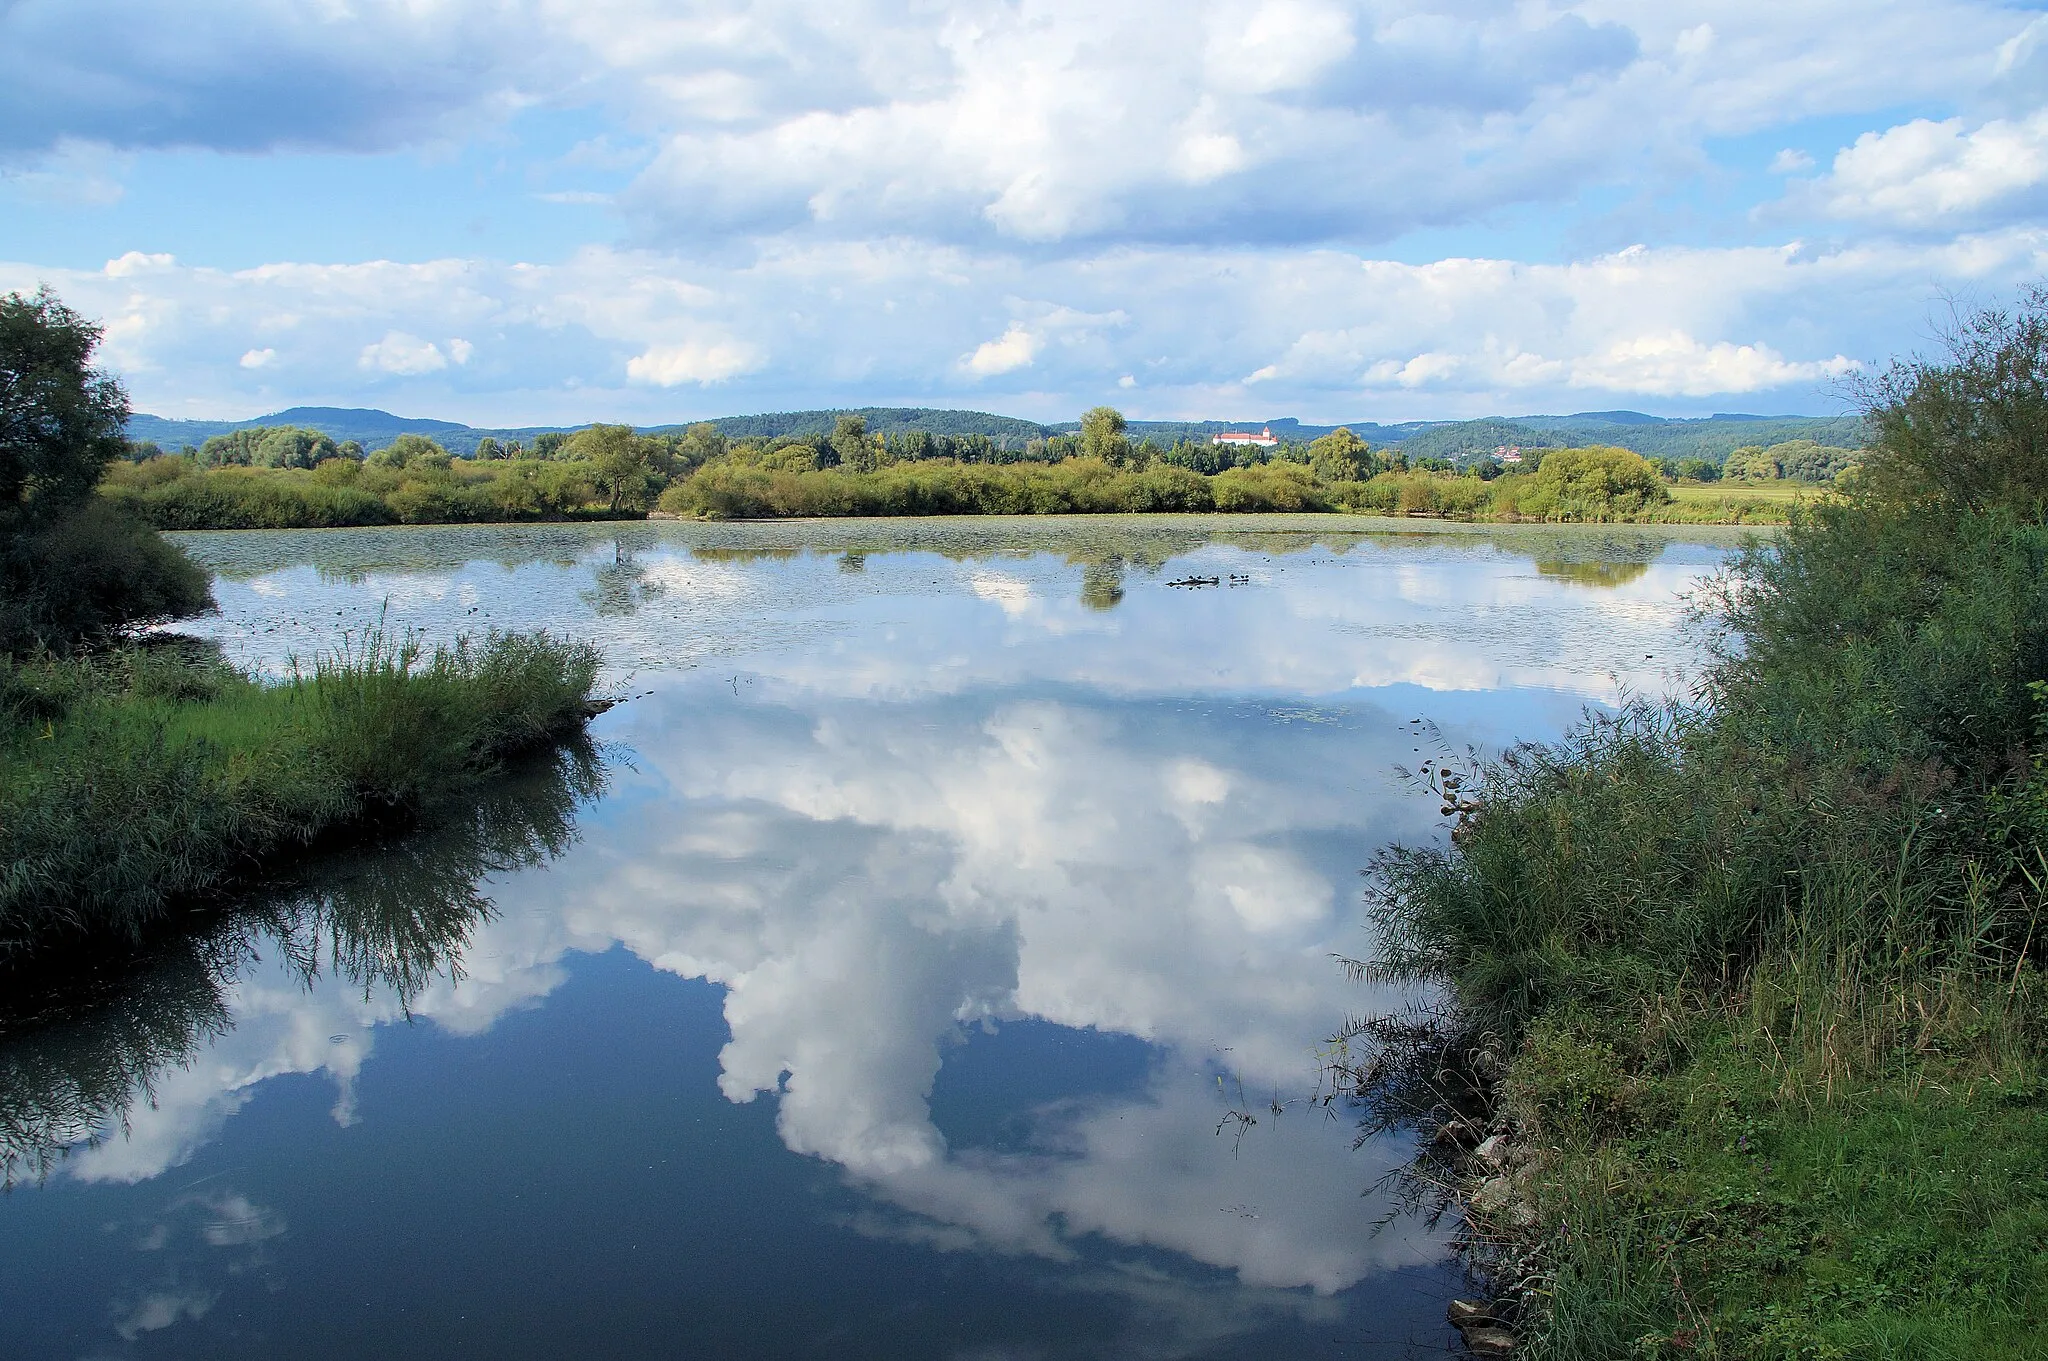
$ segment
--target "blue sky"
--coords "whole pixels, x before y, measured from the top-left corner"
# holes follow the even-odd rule
[[[243,417],[300,403],[364,405],[493,425],[620,418],[646,424],[743,411],[878,404],[960,405],[1057,420],[1105,400],[1139,417],[1384,420],[1628,407],[1666,414],[1840,410],[1844,376],[1927,343],[1951,300],[1995,302],[2048,273],[2048,19],[2040,7],[1976,2],[1568,4],[1536,0],[1127,0],[758,0],[13,0],[0,6],[11,81],[0,92],[0,289],[47,284],[108,327],[104,358],[158,415]]]

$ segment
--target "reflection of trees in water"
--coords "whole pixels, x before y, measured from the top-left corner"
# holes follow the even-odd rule
[[[1120,556],[1113,555],[1103,561],[1086,564],[1083,569],[1081,599],[1084,605],[1094,610],[1110,610],[1124,599],[1123,579],[1126,561]]]
[[[579,593],[580,597],[599,616],[628,616],[664,592],[660,582],[646,580],[646,567],[637,557],[637,547],[622,540],[614,540],[611,561],[593,565],[593,588]]]
[[[1647,561],[1615,561],[1611,560],[1559,561],[1539,559],[1534,563],[1539,574],[1583,585],[1609,588],[1622,586],[1640,578],[1647,573],[1651,564]]]
[[[603,792],[607,774],[598,749],[578,741],[400,841],[325,858],[303,878],[220,915],[200,929],[160,942],[115,974],[12,986],[0,1008],[0,1186],[41,1179],[74,1146],[96,1144],[121,1129],[137,1100],[150,1101],[158,1074],[188,1063],[234,1026],[228,992],[248,963],[278,953],[308,986],[325,974],[345,978],[369,995],[382,988],[407,1009],[436,977],[462,978],[462,951],[494,910],[479,881],[487,876],[538,865],[561,854],[576,840],[575,812]]]

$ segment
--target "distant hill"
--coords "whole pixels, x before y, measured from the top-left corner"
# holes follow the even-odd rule
[[[525,442],[550,431],[573,432],[586,426],[474,427],[447,421],[399,417],[380,410],[319,407],[295,407],[245,421],[176,420],[140,413],[131,416],[127,429],[130,440],[154,442],[170,452],[242,428],[291,425],[319,431],[338,441],[356,440],[369,452],[389,445],[402,433],[426,434],[457,455],[471,454],[484,437]],[[870,432],[895,435],[919,428],[935,434],[985,434],[1020,448],[1028,439],[1044,437],[1048,428],[1036,422],[980,412],[921,408],[862,408],[851,411],[866,418]],[[849,413],[843,409],[803,411],[717,418],[709,422],[731,437],[775,437],[787,434],[830,433],[838,416]],[[679,432],[695,422],[639,428],[653,433]]]
[[[1697,420],[1664,418],[1631,411],[1599,411],[1560,416],[1489,417],[1455,422],[1344,422],[1359,437],[1376,446],[1399,445],[1409,456],[1457,459],[1485,453],[1502,444],[1539,448],[1612,443],[1651,457],[1700,457],[1719,462],[1736,447],[1805,438],[1829,446],[1860,447],[1866,439],[1860,417],[1776,417],[1723,412]],[[484,436],[528,442],[541,433],[582,429],[583,425],[486,428],[439,420],[400,417],[375,409],[297,407],[241,422],[176,420],[138,413],[129,419],[128,437],[173,450],[245,427],[292,425],[317,430],[339,441],[356,440],[367,450],[382,448],[406,432],[431,436],[457,455],[471,454]],[[917,429],[948,435],[982,434],[1015,449],[1030,439],[1077,430],[1078,421],[1045,425],[1020,418],[956,409],[870,407],[728,416],[709,421],[729,437],[773,437],[830,432],[838,415],[859,414],[875,434],[898,434]],[[1224,430],[1269,428],[1284,441],[1309,441],[1338,428],[1334,425],[1307,425],[1288,417],[1233,421],[1132,421],[1131,434],[1166,446],[1178,439],[1205,440]],[[680,431],[692,422],[642,428],[657,432]]]
[[[894,435],[920,429],[936,435],[986,435],[1020,448],[1025,441],[1046,436],[1049,428],[1033,421],[981,412],[950,409],[869,407],[853,409],[814,410],[716,418],[709,422],[730,438],[775,438],[786,435],[806,435],[831,432],[840,415],[858,415],[864,419],[871,434]],[[687,428],[687,423],[654,428],[660,431],[678,431]]]
[[[356,440],[369,451],[387,446],[401,434],[414,433],[433,437],[458,454],[472,452],[483,435],[493,433],[448,421],[399,417],[380,410],[324,407],[294,407],[247,421],[234,422],[178,420],[138,413],[130,417],[127,429],[130,440],[153,442],[168,450],[201,445],[206,439],[242,428],[294,426],[323,432],[338,442]]]

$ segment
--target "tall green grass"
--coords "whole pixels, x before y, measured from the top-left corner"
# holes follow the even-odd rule
[[[411,818],[437,801],[469,790],[513,756],[577,730],[589,715],[600,660],[592,647],[539,634],[501,634],[427,650],[417,639],[377,629],[273,685],[236,673],[210,653],[177,646],[135,649],[70,661],[0,663],[0,960],[110,937],[132,940],[185,902],[270,869],[282,857],[358,825]]]
[[[1477,1084],[1520,1148],[1512,1172],[1535,1223],[1476,1216],[1483,1261],[1538,1263],[1526,1281],[1525,1353],[1533,1358],[2048,1356],[2048,1164],[2048,900],[2048,534],[2037,507],[2009,503],[1971,507],[1854,496],[1801,509],[1789,534],[1740,558],[1696,603],[1719,641],[1698,694],[1590,718],[1560,743],[1519,748],[1477,769],[1429,774],[1456,825],[1447,844],[1390,849],[1375,863],[1371,903],[1384,975],[1445,983],[1456,1006],[1445,1047],[1492,1081]]]

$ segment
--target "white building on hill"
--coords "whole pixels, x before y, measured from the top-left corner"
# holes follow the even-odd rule
[[[1280,440],[1271,433],[1270,426],[1258,432],[1238,431],[1228,431],[1220,432],[1212,436],[1212,445],[1248,445],[1266,447],[1277,446]]]

